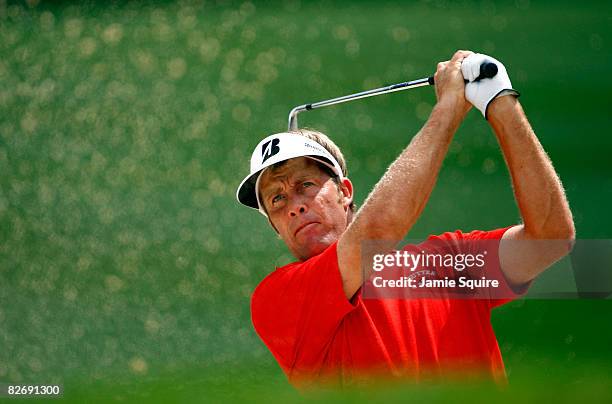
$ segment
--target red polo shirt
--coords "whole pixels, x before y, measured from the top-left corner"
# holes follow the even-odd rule
[[[417,379],[436,377],[477,375],[505,381],[505,372],[503,362],[490,320],[491,309],[512,299],[447,299],[397,299],[363,298],[361,289],[349,300],[344,296],[335,243],[322,253],[303,262],[297,262],[278,268],[264,279],[254,291],[251,302],[252,320],[257,332],[276,359],[292,384],[299,386],[330,381],[344,385],[377,376]],[[477,231],[469,233],[456,232],[433,236],[428,239],[441,241],[500,239],[506,229],[499,229],[491,232]]]

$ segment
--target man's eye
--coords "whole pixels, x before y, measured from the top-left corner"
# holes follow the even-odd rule
[[[308,181],[306,181],[302,183],[302,186],[307,187],[315,185],[313,184],[315,183]]]
[[[272,204],[274,204],[278,202],[282,199],[282,195],[279,194],[279,195],[274,196],[272,199]]]

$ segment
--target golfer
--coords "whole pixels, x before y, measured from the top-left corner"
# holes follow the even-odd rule
[[[298,261],[271,272],[254,291],[251,304],[252,320],[258,334],[274,356],[292,384],[299,386],[331,382],[346,385],[376,376],[418,379],[455,375],[478,375],[500,381],[506,380],[504,366],[490,320],[491,309],[523,293],[536,276],[569,252],[575,236],[573,220],[560,180],[528,122],[503,65],[492,57],[467,51],[457,51],[449,61],[439,63],[434,77],[437,102],[424,126],[389,167],[357,212],[353,200],[354,191],[342,153],[328,137],[318,132],[304,129],[270,136],[261,141],[252,154],[251,171],[239,187],[237,197],[240,202],[263,213]],[[513,295],[506,299],[379,299],[363,297],[363,286],[371,274],[361,263],[361,244],[369,240],[402,240],[414,225],[426,204],[453,136],[472,105],[478,108],[495,132],[511,175],[514,194],[523,223],[490,231],[451,232],[429,238],[449,241],[486,240],[495,242],[502,280]],[[494,61],[499,73],[492,79],[476,80],[482,61]],[[526,240],[556,240],[541,245],[522,241]]]

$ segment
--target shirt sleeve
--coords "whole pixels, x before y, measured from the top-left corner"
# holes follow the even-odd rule
[[[445,233],[439,236],[434,236],[430,239],[443,240],[451,243],[455,242],[453,248],[456,252],[469,253],[475,254],[487,251],[488,255],[485,261],[485,266],[482,274],[488,279],[499,281],[499,287],[489,287],[484,295],[482,293],[478,295],[479,300],[484,297],[490,309],[504,304],[524,295],[531,284],[531,282],[521,285],[512,285],[507,279],[501,268],[501,264],[499,260],[499,243],[503,235],[511,226],[503,228],[497,229],[490,231],[485,231],[477,230],[467,233],[459,231]]]
[[[495,289],[490,289],[489,300],[490,308],[492,309],[516,299],[525,295],[531,285],[532,281],[519,285],[514,285],[509,282],[501,268],[501,263],[499,259],[499,243],[504,233],[513,226],[511,226],[491,231],[480,231],[478,230],[468,233],[466,238],[470,240],[497,240],[496,245],[494,264],[486,267],[487,277],[492,279],[496,279],[500,282],[500,286]]]
[[[303,262],[292,264],[278,269],[263,280],[253,294],[251,302],[252,320],[256,331],[288,375],[296,366],[301,368],[313,366],[324,359],[326,348],[345,315],[355,308],[345,296],[337,258],[336,242],[322,253]]]

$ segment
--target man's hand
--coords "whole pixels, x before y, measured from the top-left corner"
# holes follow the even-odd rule
[[[436,72],[434,75],[435,87],[438,104],[448,107],[447,113],[451,113],[462,119],[467,113],[471,107],[471,105],[466,98],[465,91],[464,77],[461,69],[463,60],[474,53],[470,51],[460,50],[453,55],[450,61],[446,61],[438,63]]]
[[[520,95],[517,91],[513,89],[508,74],[504,65],[497,60],[487,55],[477,53],[473,53],[465,58],[461,66],[463,77],[470,82],[465,87],[465,96],[470,103],[480,110],[484,117],[488,120],[488,108],[491,102],[496,98],[505,95]],[[480,76],[480,66],[486,62],[492,62],[497,65],[498,71],[494,77],[482,79],[478,81],[474,81]]]

